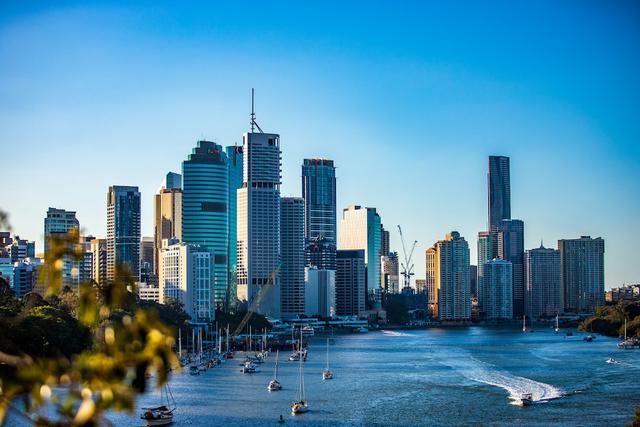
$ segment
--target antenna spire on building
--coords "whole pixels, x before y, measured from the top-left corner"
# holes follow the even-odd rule
[[[254,100],[255,95],[255,91],[253,87],[252,89],[251,102],[251,113],[250,117],[251,133],[253,133],[256,127],[262,133],[264,133],[260,127],[257,123],[255,119]]]

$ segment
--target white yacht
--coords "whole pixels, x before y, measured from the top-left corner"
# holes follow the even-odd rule
[[[275,364],[274,377],[269,383],[267,387],[268,391],[277,391],[282,389],[282,387],[281,383],[277,380],[278,374],[279,349],[276,354],[276,360]]]
[[[243,374],[248,373],[256,373],[257,371],[255,364],[252,361],[248,360],[243,364],[242,370]]]
[[[309,411],[308,403],[305,398],[304,389],[304,376],[302,358],[299,358],[299,383],[296,401],[295,401],[290,404],[291,412],[293,415],[304,413]],[[300,343],[302,343],[302,333],[301,331]]]
[[[141,409],[144,411],[140,418],[146,422],[146,426],[160,426],[167,425],[173,422],[174,411],[176,410],[175,400],[167,382],[161,390],[161,402],[160,406],[154,407],[146,407]]]
[[[326,357],[326,367],[323,371],[322,376],[323,380],[328,380],[333,379],[333,374],[329,367],[329,340],[327,337]]]
[[[614,364],[618,363],[615,359],[610,357],[606,361],[606,363],[610,364]]]
[[[529,406],[534,404],[532,393],[523,393],[520,398],[519,403],[522,406]]]

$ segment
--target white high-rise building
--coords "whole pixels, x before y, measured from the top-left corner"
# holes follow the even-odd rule
[[[280,281],[277,274],[280,267],[280,216],[281,202],[280,198],[281,168],[280,136],[276,134],[248,132],[243,135],[243,183],[241,188],[237,190],[237,295],[239,300],[246,302],[249,307],[259,295],[261,301],[255,309],[258,313],[274,318],[280,318]],[[264,288],[265,293],[260,295]]]
[[[214,320],[215,316],[213,285],[213,253],[194,244],[181,243],[176,239],[165,239],[160,254],[159,277],[159,297],[160,303],[166,303],[170,300],[181,300],[184,304],[185,311],[190,315],[193,323],[202,323]]]
[[[525,298],[525,303],[526,315],[532,318],[547,317],[552,317],[563,311],[561,304],[560,269],[560,252],[555,249],[542,247],[542,243],[539,248],[529,250],[525,252],[525,283],[526,287]]]
[[[380,303],[382,292],[380,274],[381,276],[381,219],[375,208],[363,207],[355,205],[344,209],[340,225],[339,242],[338,248],[341,250],[354,250],[361,249],[365,251],[366,282],[366,287],[369,298],[376,303]]]

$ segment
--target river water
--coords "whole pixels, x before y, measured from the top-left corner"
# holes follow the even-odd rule
[[[288,425],[332,426],[341,425],[412,425],[437,426],[460,425],[527,425],[623,426],[631,421],[635,406],[640,404],[640,350],[618,350],[614,339],[599,336],[592,342],[584,342],[581,332],[572,337],[546,329],[527,334],[514,327],[469,327],[403,331],[377,331],[364,334],[338,335],[330,349],[330,361],[335,379],[323,382],[321,374],[326,360],[326,340],[319,337],[310,339],[308,359],[304,366],[306,395],[311,410],[307,413],[295,416],[289,414],[289,403],[296,398],[298,363],[286,361],[288,354],[281,354],[279,378],[284,388],[277,392],[268,392],[265,387],[273,375],[274,353],[262,364],[260,373],[243,375],[240,370],[241,355],[197,377],[184,372],[173,376],[170,385],[178,405],[174,426],[247,426],[274,425],[282,413]],[[142,424],[137,414],[110,414],[109,419],[117,426],[138,426]],[[529,391],[538,402],[530,407],[518,407],[513,400]],[[159,398],[157,392],[140,397],[138,406],[154,405]],[[614,357],[619,363],[607,364],[608,357]]]

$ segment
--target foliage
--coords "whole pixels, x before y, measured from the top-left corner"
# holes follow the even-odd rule
[[[4,419],[10,405],[15,405],[18,397],[24,397],[26,413],[36,425],[98,425],[105,410],[133,410],[135,395],[147,389],[147,372],[156,372],[156,386],[160,387],[166,382],[169,369],[180,367],[172,349],[174,332],[161,321],[157,309],[136,306],[135,297],[126,288],[132,285],[132,276],[125,268],[117,267],[114,281],[97,286],[93,283],[82,283],[77,290],[63,289],[62,273],[63,259],[78,259],[82,254],[76,229],[65,235],[50,238],[46,261],[41,270],[40,280],[47,290],[45,300],[34,293],[25,298],[19,308],[0,284],[0,329],[11,329],[13,334],[0,334],[0,424]],[[56,409],[55,419],[43,415],[39,409],[44,402]]]
[[[640,427],[640,406],[639,404],[636,408],[634,418],[632,422],[628,427]]]
[[[640,302],[619,301],[617,304],[598,307],[594,316],[584,320],[579,326],[580,330],[596,332],[603,335],[616,337],[624,334],[624,327],[625,319],[627,319],[627,336],[640,335]]]
[[[216,309],[215,318],[219,328],[227,328],[228,325],[230,331],[233,332],[246,314],[246,311],[242,311],[231,314]],[[250,326],[253,331],[261,331],[266,328],[267,330],[271,330],[271,325],[265,316],[259,314],[254,312],[245,326],[246,331]]]

